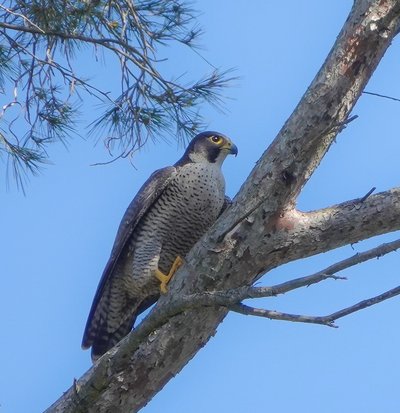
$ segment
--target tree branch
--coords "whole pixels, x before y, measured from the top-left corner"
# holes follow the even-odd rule
[[[277,311],[270,310],[251,307],[240,303],[229,307],[230,310],[237,313],[248,316],[253,316],[265,318],[272,320],[288,321],[292,322],[307,323],[325,325],[331,327],[335,327],[334,322],[329,319],[325,317],[294,314],[285,313]]]
[[[291,314],[251,307],[243,304],[237,304],[229,306],[230,310],[244,315],[248,315],[266,318],[273,320],[281,320],[285,321],[307,323],[325,325],[331,327],[338,327],[333,323],[339,319],[361,310],[377,304],[394,297],[400,294],[400,285],[379,295],[359,302],[349,307],[345,308],[326,316],[312,316]]]
[[[353,313],[377,304],[400,294],[400,285],[379,295],[365,300],[363,300],[356,304],[352,306],[343,309],[324,317],[327,320],[334,321]]]
[[[370,95],[387,99],[395,101],[400,102],[400,99],[390,96],[377,93],[364,91],[363,94]]]
[[[12,30],[18,32],[22,32],[44,36],[54,36],[61,39],[68,40],[74,40],[97,45],[112,44],[116,44],[122,48],[138,56],[142,59],[144,59],[143,55],[135,48],[120,39],[112,38],[105,38],[107,37],[99,38],[91,37],[79,34],[70,33],[51,30],[44,30],[28,20],[31,25],[16,25],[5,22],[0,22],[0,28]]]
[[[193,357],[215,332],[228,310],[220,307],[205,307],[187,310],[169,319],[156,329],[151,323],[151,317],[178,297],[199,292],[231,289],[251,283],[263,273],[285,262],[308,256],[375,235],[400,228],[400,189],[368,197],[363,203],[358,200],[321,211],[302,213],[295,210],[294,206],[298,194],[318,165],[339,131],[372,74],[400,27],[400,4],[397,0],[377,1],[357,0],[330,54],[303,98],[274,141],[259,161],[235,199],[232,207],[227,210],[209,232],[199,241],[186,258],[186,264],[179,270],[171,284],[169,293],[161,298],[150,316],[119,344],[104,356],[57,402],[47,412],[91,412],[124,411],[137,412]]]
[[[22,173],[33,170],[32,165],[37,167],[48,158],[47,147],[54,140],[66,140],[75,129],[78,112],[79,91],[86,92],[107,104],[95,120],[89,120],[90,132],[119,148],[117,158],[130,156],[151,139],[156,140],[171,134],[181,143],[204,127],[203,119],[196,107],[205,102],[217,106],[223,99],[219,92],[235,78],[227,75],[231,71],[220,72],[214,68],[210,75],[198,81],[166,79],[158,70],[157,44],[174,41],[192,47],[200,31],[192,28],[197,14],[186,0],[133,2],[129,0],[122,0],[115,2],[63,2],[51,1],[46,3],[18,2],[7,0],[0,7],[0,33],[5,40],[0,48],[0,73],[7,83],[13,84],[15,93],[11,102],[17,101],[23,110],[18,118],[18,133],[13,113],[6,104],[0,119],[8,125],[7,138],[18,150],[13,151],[0,139],[0,152],[6,155],[22,188]],[[96,53],[103,51],[111,58],[117,59],[120,69],[120,89],[117,96],[112,97],[109,91],[95,86],[96,80],[84,81],[83,76],[75,65],[76,52],[79,45],[92,45]],[[16,136],[21,136],[21,123],[27,131],[21,144]]]
[[[263,266],[263,272],[270,270],[278,265],[327,251],[368,238],[400,229],[400,187],[365,198],[357,199],[319,210],[310,212],[303,212],[292,210],[284,212],[278,217],[273,217],[267,226],[255,234],[248,228],[263,225],[262,216],[262,210],[256,215],[252,224],[243,225],[228,236],[223,245],[230,243],[232,237],[250,238],[241,241],[240,249],[247,248],[259,267]],[[267,238],[257,242],[255,238],[261,236]],[[268,255],[267,260],[264,254]]]

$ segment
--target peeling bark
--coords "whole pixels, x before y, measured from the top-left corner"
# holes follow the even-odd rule
[[[318,211],[300,212],[295,209],[296,198],[304,185],[315,170],[337,135],[344,126],[352,108],[400,27],[400,3],[396,0],[357,0],[331,52],[301,101],[276,138],[260,159],[229,208],[203,239],[199,241],[186,258],[186,264],[179,270],[170,286],[170,293],[162,297],[150,316],[123,341],[103,357],[53,405],[45,412],[135,412],[148,403],[155,394],[205,345],[227,313],[225,308],[206,307],[187,310],[171,318],[158,328],[151,322],[179,295],[233,288],[243,285],[250,285],[265,272],[284,263],[326,251],[376,235],[400,229],[400,188],[363,199],[351,201]]]

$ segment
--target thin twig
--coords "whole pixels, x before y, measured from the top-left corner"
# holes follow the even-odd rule
[[[362,203],[366,201],[365,200],[376,190],[376,187],[374,187],[372,188],[358,201]]]
[[[354,115],[347,118],[343,121],[336,125],[335,126],[335,127],[331,129],[334,130],[334,128],[340,132],[344,130],[347,126],[348,124],[352,122],[358,118],[358,115]]]
[[[26,26],[16,25],[5,22],[0,22],[0,28],[8,29],[19,32],[23,32],[45,36],[53,36],[61,38],[65,40],[75,40],[87,43],[98,45],[107,46],[109,44],[113,43],[118,45],[132,53],[137,55],[144,60],[142,55],[137,49],[121,40],[113,38],[96,38],[85,36],[85,35],[62,32],[52,30],[44,31],[41,29],[34,26]]]
[[[364,91],[363,94],[365,94],[379,97],[395,101],[400,102],[400,99],[398,98],[393,97],[376,93]]]
[[[368,299],[363,300],[358,303],[346,308],[345,308],[325,317],[325,319],[332,321],[342,318],[348,315],[366,308],[384,301],[388,299],[392,298],[400,294],[400,285],[379,295]]]
[[[23,19],[27,25],[28,28],[29,26],[29,25],[35,28],[38,32],[38,33],[45,34],[45,31],[42,29],[26,16],[22,14],[14,12],[14,11],[0,4],[0,7],[8,13],[15,16],[19,17]]]

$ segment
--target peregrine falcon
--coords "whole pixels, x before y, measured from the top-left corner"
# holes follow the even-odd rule
[[[169,280],[182,263],[182,259],[199,239],[214,222],[226,206],[225,183],[221,166],[228,154],[238,154],[237,148],[230,139],[220,133],[208,131],[199,134],[191,141],[181,159],[173,166],[165,167],[154,172],[141,188],[129,206],[120,224],[111,254],[99,283],[88,318],[82,341],[82,348],[86,349],[91,347],[93,361],[105,353],[130,332],[138,315],[154,304],[162,293],[166,293]]]

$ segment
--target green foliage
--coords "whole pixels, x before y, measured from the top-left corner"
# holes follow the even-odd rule
[[[21,166],[25,166],[27,171],[35,172],[40,163],[47,160],[46,146],[51,142],[58,141],[67,142],[68,138],[75,133],[76,122],[79,118],[78,106],[85,94],[97,97],[105,108],[104,113],[91,123],[92,131],[104,138],[109,146],[118,147],[119,157],[128,156],[145,144],[149,138],[154,140],[167,134],[184,139],[196,133],[203,125],[198,106],[204,102],[218,104],[220,91],[230,80],[228,72],[222,73],[215,71],[202,80],[186,85],[164,78],[158,69],[157,47],[174,42],[194,48],[201,32],[196,25],[196,13],[188,2],[181,0],[97,0],[89,1],[50,0],[16,1],[9,0],[0,5],[0,31],[2,38],[0,45],[0,90],[9,97],[0,114],[0,154],[18,178]],[[96,52],[103,50],[108,62],[110,57],[118,62],[121,88],[117,97],[91,83],[77,70],[80,52],[90,47]]]

